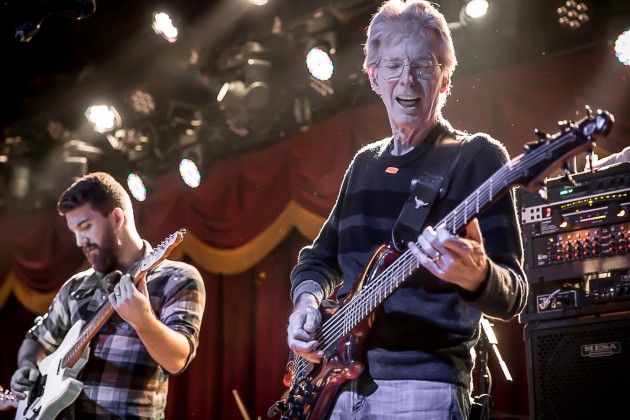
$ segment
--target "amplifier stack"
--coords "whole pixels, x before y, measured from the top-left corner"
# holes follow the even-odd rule
[[[574,185],[563,177],[547,181],[547,199],[536,193],[524,193],[520,195],[521,215],[525,252],[525,268],[530,284],[530,299],[527,309],[521,317],[525,321],[540,320],[578,316],[630,308],[630,278],[627,274],[630,267],[630,163],[624,163],[594,173],[586,172],[573,176]]]
[[[525,255],[525,269],[530,285],[528,304],[520,319],[526,323],[525,330],[527,353],[530,412],[532,418],[608,418],[626,410],[625,394],[630,387],[630,163],[622,163],[593,173],[587,172],[573,175],[571,181],[563,177],[547,180],[545,194],[522,192],[519,196]]]

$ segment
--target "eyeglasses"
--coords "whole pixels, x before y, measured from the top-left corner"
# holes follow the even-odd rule
[[[398,62],[389,62],[378,67],[386,80],[398,79],[402,75],[404,67],[410,66],[410,71],[417,79],[430,79],[434,75],[437,68],[443,66],[443,64],[436,64],[420,62],[415,62],[407,64],[403,64]]]

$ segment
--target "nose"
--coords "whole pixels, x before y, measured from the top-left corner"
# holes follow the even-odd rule
[[[415,79],[412,70],[412,66],[410,65],[406,65],[404,66],[403,67],[402,72],[400,76],[399,81],[402,86],[415,86]]]
[[[78,232],[75,234],[76,238],[76,242],[78,247],[81,247],[89,242],[88,238],[84,236],[81,232]]]

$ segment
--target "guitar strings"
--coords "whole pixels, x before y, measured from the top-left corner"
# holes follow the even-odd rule
[[[337,340],[350,331],[379,304],[388,296],[410,275],[419,267],[419,261],[407,250],[372,281],[368,283],[359,295],[338,310],[328,322],[324,323],[313,339],[319,342],[317,348],[325,350],[335,344]],[[562,136],[554,140],[548,148],[537,148],[517,157],[498,170],[443,219],[437,226],[445,226],[448,230],[450,222],[451,227],[450,232],[454,234],[469,222],[468,206],[473,199],[476,205],[475,210],[471,215],[480,213],[479,198],[487,196],[488,200],[484,207],[492,202],[494,193],[494,179],[504,177],[499,193],[503,193],[503,187],[510,187],[519,176],[527,174],[527,168],[533,163],[538,163],[539,158],[548,155],[556,148],[561,147]],[[296,355],[295,372],[302,375],[310,362],[302,357]],[[394,272],[400,272],[402,267],[405,275],[393,277]],[[515,175],[514,179],[510,180],[509,174]]]

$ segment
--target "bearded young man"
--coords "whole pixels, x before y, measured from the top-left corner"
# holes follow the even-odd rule
[[[87,321],[108,299],[116,311],[90,342],[90,355],[78,378],[84,385],[75,402],[60,413],[62,418],[116,418],[155,419],[164,418],[169,376],[182,372],[194,357],[199,340],[199,333],[205,302],[205,287],[198,270],[187,264],[164,259],[134,286],[130,274],[136,267],[136,263],[150,254],[151,246],[137,233],[130,197],[121,185],[108,174],[100,172],[84,176],[69,187],[60,197],[57,208],[66,221],[92,268],[75,275],[64,284],[52,302],[46,315],[38,318],[21,345],[18,355],[18,367],[11,380],[11,388],[19,398],[34,387],[40,375],[37,363],[57,349],[72,326],[79,320]]]

